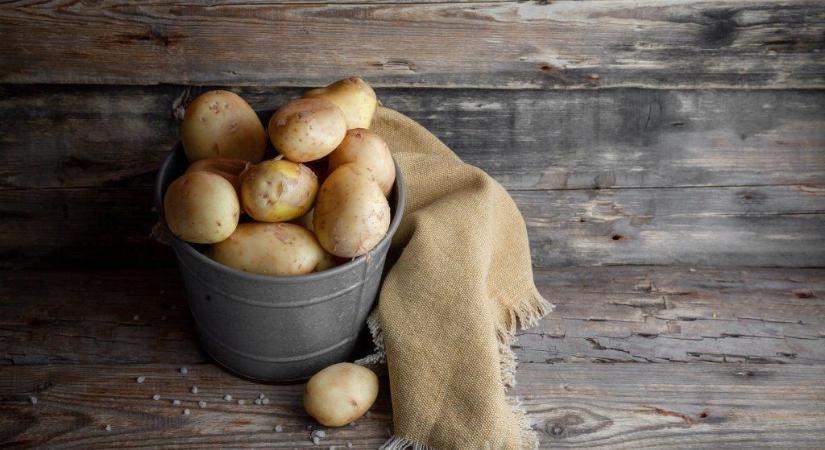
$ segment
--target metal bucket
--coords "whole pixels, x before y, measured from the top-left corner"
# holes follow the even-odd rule
[[[405,188],[402,174],[396,164],[396,181],[389,199],[392,212],[392,220],[387,235],[369,253],[330,270],[299,276],[268,276],[248,273],[219,264],[201,253],[196,247],[169,234],[177,259],[202,347],[219,364],[244,377],[264,381],[293,381],[306,379],[325,366],[348,359],[353,350],[358,336],[377,296],[385,260],[392,237],[399,225],[405,204]],[[179,143],[160,168],[155,187],[155,204],[163,222],[163,196],[169,184],[186,170],[188,162]]]

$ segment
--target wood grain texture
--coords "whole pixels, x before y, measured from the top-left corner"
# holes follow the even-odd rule
[[[520,394],[525,408],[537,422],[542,448],[681,449],[733,448],[740,449],[785,448],[820,448],[825,437],[824,405],[825,391],[822,386],[823,366],[714,364],[697,363],[651,365],[629,364],[598,365],[586,364],[522,364],[519,368],[516,394]]]
[[[825,366],[717,364],[603,365],[583,364],[521,364],[514,393],[536,421],[542,448],[777,448],[819,448],[825,436],[825,392],[821,385]],[[186,377],[177,372],[178,366],[25,366],[0,368],[0,445],[11,447],[39,445],[55,448],[219,448],[242,446],[246,448],[319,448],[310,441],[307,426],[316,425],[303,411],[300,401],[303,385],[279,386],[255,384],[230,376],[212,365],[190,366]],[[376,448],[387,438],[391,417],[386,384],[370,416],[357,420],[354,426],[325,430],[324,447]],[[261,392],[271,400],[269,405],[250,404]],[[226,393],[247,402],[242,406],[222,399]],[[199,394],[188,392],[191,385],[199,386]],[[181,406],[171,406],[170,399],[181,399]],[[204,409],[197,406],[198,399],[208,402]],[[135,383],[137,376],[146,376],[144,383]],[[181,415],[182,408],[190,408],[190,415]],[[30,404],[30,396],[37,397],[37,405]],[[163,400],[150,399],[157,392]],[[284,431],[274,431],[278,424]]]
[[[651,1],[630,3],[621,1],[576,2],[414,3],[394,5],[364,3],[328,4],[305,4],[250,1],[211,5],[169,1],[139,5],[128,2],[108,1],[93,5],[73,0],[46,2],[14,1],[0,5],[0,33],[7,38],[1,52],[0,83],[211,84],[280,85],[312,85],[326,83],[345,74],[362,74],[378,85],[456,87],[541,88],[640,86],[665,87],[825,87],[825,64],[818,54],[824,45],[825,8],[820,1]]]
[[[189,364],[206,362],[205,357],[198,348],[181,280],[176,268],[151,270],[98,271],[78,272],[58,271],[0,272],[0,364],[23,365],[32,364],[185,363]]]
[[[803,185],[718,188],[683,188],[511,191],[512,196],[525,217],[535,266],[540,268],[571,265],[670,264],[716,267],[824,267],[825,260],[825,189]],[[80,188],[58,189],[0,190],[0,268],[53,267],[122,268],[172,266],[171,251],[152,241],[151,230],[157,219],[151,205],[152,191],[148,188]]]
[[[307,0],[143,3],[22,0],[0,3],[0,183],[0,268],[59,267],[63,270],[0,271],[0,448],[314,448],[307,426],[316,425],[301,409],[302,385],[264,385],[241,380],[217,368],[200,352],[171,250],[153,242],[151,190],[155,171],[177,138],[177,118],[188,100],[211,85],[230,86],[260,110],[270,110],[309,87],[357,73],[375,85],[384,104],[406,113],[439,136],[465,160],[484,169],[510,190],[528,225],[538,290],[557,305],[556,312],[517,336],[518,383],[514,391],[535,422],[542,448],[820,448],[825,440],[825,89],[825,4],[812,0],[737,0],[541,2],[440,0],[319,3]],[[386,380],[371,414],[349,427],[326,431],[321,448],[377,448],[392,431]],[[260,392],[269,397],[269,406],[252,404]]]
[[[825,294],[825,271],[800,269],[738,269],[720,270],[630,266],[632,267],[560,268],[535,271],[536,282],[544,296],[557,305],[556,310],[536,327],[520,333],[517,354],[521,362],[702,362],[825,363]]]
[[[603,189],[594,190],[510,191],[511,195],[524,215],[530,238],[534,267],[629,264],[650,265],[696,265],[710,267],[824,267],[825,261],[825,189],[797,185],[711,188]]]
[[[648,187],[731,186],[778,184],[825,184],[825,92],[786,90],[764,91],[670,91],[627,89],[592,91],[507,91],[420,89],[378,89],[378,94],[384,104],[410,116],[438,136],[468,163],[481,167],[509,189],[566,189]],[[178,132],[174,112],[203,90],[171,86],[137,87],[77,86],[0,86],[0,188],[132,186],[150,186],[155,170],[176,141]],[[301,93],[303,89],[247,88],[236,90],[258,110],[272,110]]]
[[[105,188],[0,190],[0,268],[16,268],[29,266],[48,267],[84,267],[89,268],[170,266],[173,260],[171,250],[155,242],[151,235],[157,216],[153,210],[152,190],[147,187],[127,189]]]
[[[707,266],[823,266],[823,218],[825,204],[825,99],[819,91],[652,91],[631,89],[557,92],[414,89],[378,89],[384,103],[410,115],[440,137],[468,162],[481,167],[509,189],[527,218],[537,267],[571,264],[695,264]],[[149,233],[156,218],[151,209],[151,189],[155,171],[176,139],[177,127],[173,112],[199,91],[175,87],[22,87],[4,86],[0,102],[0,207],[0,266],[5,267],[139,267],[170,264],[169,253],[150,242]],[[301,93],[301,89],[241,89],[241,93],[257,109],[270,109]]]
[[[173,448],[177,449],[224,448],[317,448],[310,438],[309,425],[319,425],[305,413],[301,404],[304,385],[267,385],[244,381],[209,364],[187,365],[188,375],[179,374],[179,365],[151,366],[73,366],[5,367],[0,370],[0,446],[41,446],[53,449],[76,448]],[[325,447],[333,445],[343,448],[350,442],[354,448],[375,449],[385,441],[391,420],[388,398],[382,396],[371,409],[371,417],[358,419],[355,425],[333,430],[326,429]],[[269,405],[254,405],[254,401],[261,393],[271,400]],[[30,396],[37,396],[37,405],[31,405]],[[191,386],[198,386],[198,394],[190,393]],[[206,408],[200,408],[197,401],[206,401]],[[135,382],[138,376],[146,377],[143,383]],[[153,394],[160,394],[161,400],[152,400]],[[176,406],[171,403],[175,398],[182,403]],[[190,415],[183,415],[183,409],[189,409]],[[233,401],[223,400],[228,393]],[[274,430],[279,424],[282,432]]]
[[[516,354],[521,362],[555,363],[566,362],[756,362],[825,364],[825,269],[776,269],[728,270],[625,266],[593,268],[558,268],[535,271],[535,279],[540,292],[558,307],[535,328],[520,333]],[[74,271],[40,271],[0,272],[0,365],[55,364],[193,364],[207,361],[197,346],[181,282],[175,269],[78,272]]]

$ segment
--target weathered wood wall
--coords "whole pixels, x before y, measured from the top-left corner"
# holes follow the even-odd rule
[[[408,114],[439,136],[465,160],[484,169],[509,188],[527,218],[536,266],[623,264],[689,264],[706,266],[817,267],[825,266],[825,95],[819,90],[648,90],[622,89],[531,91],[527,90],[378,89],[383,103]],[[155,217],[151,210],[151,190],[155,171],[178,137],[174,108],[201,90],[169,86],[143,87],[71,86],[7,86],[0,88],[0,139],[4,148],[0,170],[0,217],[4,238],[0,243],[4,267],[52,267],[56,266],[129,267],[171,264],[168,251],[151,242],[149,235]],[[257,108],[269,109],[302,92],[297,88],[245,88],[238,91]]]
[[[148,240],[153,218],[149,193],[156,168],[177,137],[175,113],[207,83],[236,89],[258,109],[271,109],[308,87],[356,72],[376,85],[383,103],[406,113],[429,128],[469,162],[482,167],[511,190],[528,219],[536,266],[623,264],[687,264],[711,266],[818,267],[825,263],[823,227],[825,170],[825,99],[820,88],[825,87],[825,5],[816,1],[687,1],[491,2],[331,3],[235,1],[218,4],[57,1],[47,2],[13,1],[0,4],[0,33],[7,38],[0,55],[0,229],[0,267],[141,267],[171,264],[169,253]]]
[[[91,4],[70,0],[42,3],[23,0],[5,3],[0,9],[1,33],[10,38],[0,51],[4,64],[0,72],[0,83],[46,83],[284,85],[314,86],[340,77],[342,73],[358,73],[379,85],[408,86],[517,88],[641,86],[652,87],[822,87],[825,62],[811,54],[823,46],[823,4],[817,1],[691,1],[674,0],[633,2],[615,1],[499,2],[413,2],[403,5],[352,1],[326,5],[285,0],[277,2],[233,1],[218,5],[163,1],[142,5],[114,0]]]

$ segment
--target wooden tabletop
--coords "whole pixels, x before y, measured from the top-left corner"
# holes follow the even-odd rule
[[[255,109],[272,109],[305,89],[357,74],[373,84],[383,104],[411,116],[444,141],[464,160],[487,171],[509,190],[528,223],[537,286],[558,308],[535,328],[521,332],[516,350],[520,362],[514,391],[535,421],[543,448],[822,448],[825,437],[825,5],[817,1],[490,1],[312,2],[299,0],[210,2],[22,1],[0,3],[0,332],[0,447],[85,448],[378,448],[393,426],[386,377],[376,406],[353,426],[328,430],[318,446],[309,439],[314,423],[301,408],[302,385],[256,384],[217,369],[199,349],[171,250],[153,241],[152,183],[157,169],[178,138],[178,119],[188,100],[215,86],[239,92]],[[270,404],[254,404],[261,393]]]

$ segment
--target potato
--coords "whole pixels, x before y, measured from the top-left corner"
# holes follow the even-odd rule
[[[327,367],[312,376],[306,385],[304,393],[303,401],[306,412],[324,426],[333,427],[338,427],[346,425],[361,417],[372,405],[376,400],[379,386],[377,377],[374,372],[364,367],[350,363],[339,363]]]
[[[395,166],[387,144],[380,136],[366,129],[358,128],[348,131],[346,136],[342,142],[329,156],[329,172],[333,171],[338,167],[347,163],[354,163],[370,170],[381,188],[385,196],[389,195],[395,180]]]
[[[318,264],[314,270],[314,272],[318,272],[333,268],[338,265],[336,257],[324,251],[324,256]]]
[[[307,213],[291,221],[293,223],[303,226],[309,230],[314,232],[313,218],[314,214],[314,209],[310,209]]]
[[[314,209],[311,209],[304,215],[291,221],[293,223],[302,226],[310,231],[314,232],[313,218],[314,216]],[[315,271],[320,271],[335,267],[341,263],[345,262],[349,259],[343,258],[339,258],[325,252],[328,258],[321,262]]]
[[[241,179],[244,172],[250,167],[250,162],[238,159],[222,158],[209,158],[199,160],[193,163],[188,167],[186,172],[204,171],[214,173],[221,176],[231,183],[235,188],[239,195],[241,190]]]
[[[340,80],[325,87],[313,89],[303,95],[308,98],[317,97],[326,98],[337,105],[345,114],[348,129],[361,128],[369,128],[378,103],[374,90],[362,79],[358,77],[353,77],[344,80]]]
[[[224,265],[248,272],[266,275],[298,275],[312,272],[321,264],[327,264],[329,257],[321,247],[313,234],[301,226],[288,223],[241,223],[229,238],[212,246],[207,253],[212,259]]]
[[[346,121],[343,112],[333,103],[322,98],[304,98],[291,101],[276,111],[270,120],[268,127],[269,136],[274,147],[289,160],[296,162],[306,162],[320,159],[334,150],[342,142],[347,130]]]
[[[313,218],[314,230],[321,244],[328,252],[341,257],[354,257],[364,254],[377,245],[386,234],[390,223],[390,208],[387,200],[372,174],[363,167],[351,163],[342,165],[329,175],[319,190]]]
[[[206,158],[233,158],[257,163],[263,158],[266,147],[266,133],[256,113],[242,98],[232,92],[216,90],[201,94],[187,107],[181,127],[181,138],[185,153],[191,163]]]
[[[321,262],[315,271],[317,272],[335,267],[349,261],[349,258],[343,258],[335,256],[325,252],[327,258]],[[310,231],[314,232],[314,226],[313,222],[314,212],[314,208],[311,209],[304,215],[291,221],[293,223],[302,226]]]
[[[217,174],[204,171],[187,172],[169,185],[164,197],[164,218],[172,233],[181,239],[189,242],[206,244],[219,242],[229,237],[235,230],[238,224],[240,213],[240,207],[236,191],[230,182]]]
[[[312,206],[318,190],[318,183],[317,178],[313,171],[304,165],[281,159],[264,161],[252,167],[245,173],[241,185],[241,198],[243,207],[247,214],[256,220],[266,222],[279,222],[292,220],[305,214]]]

